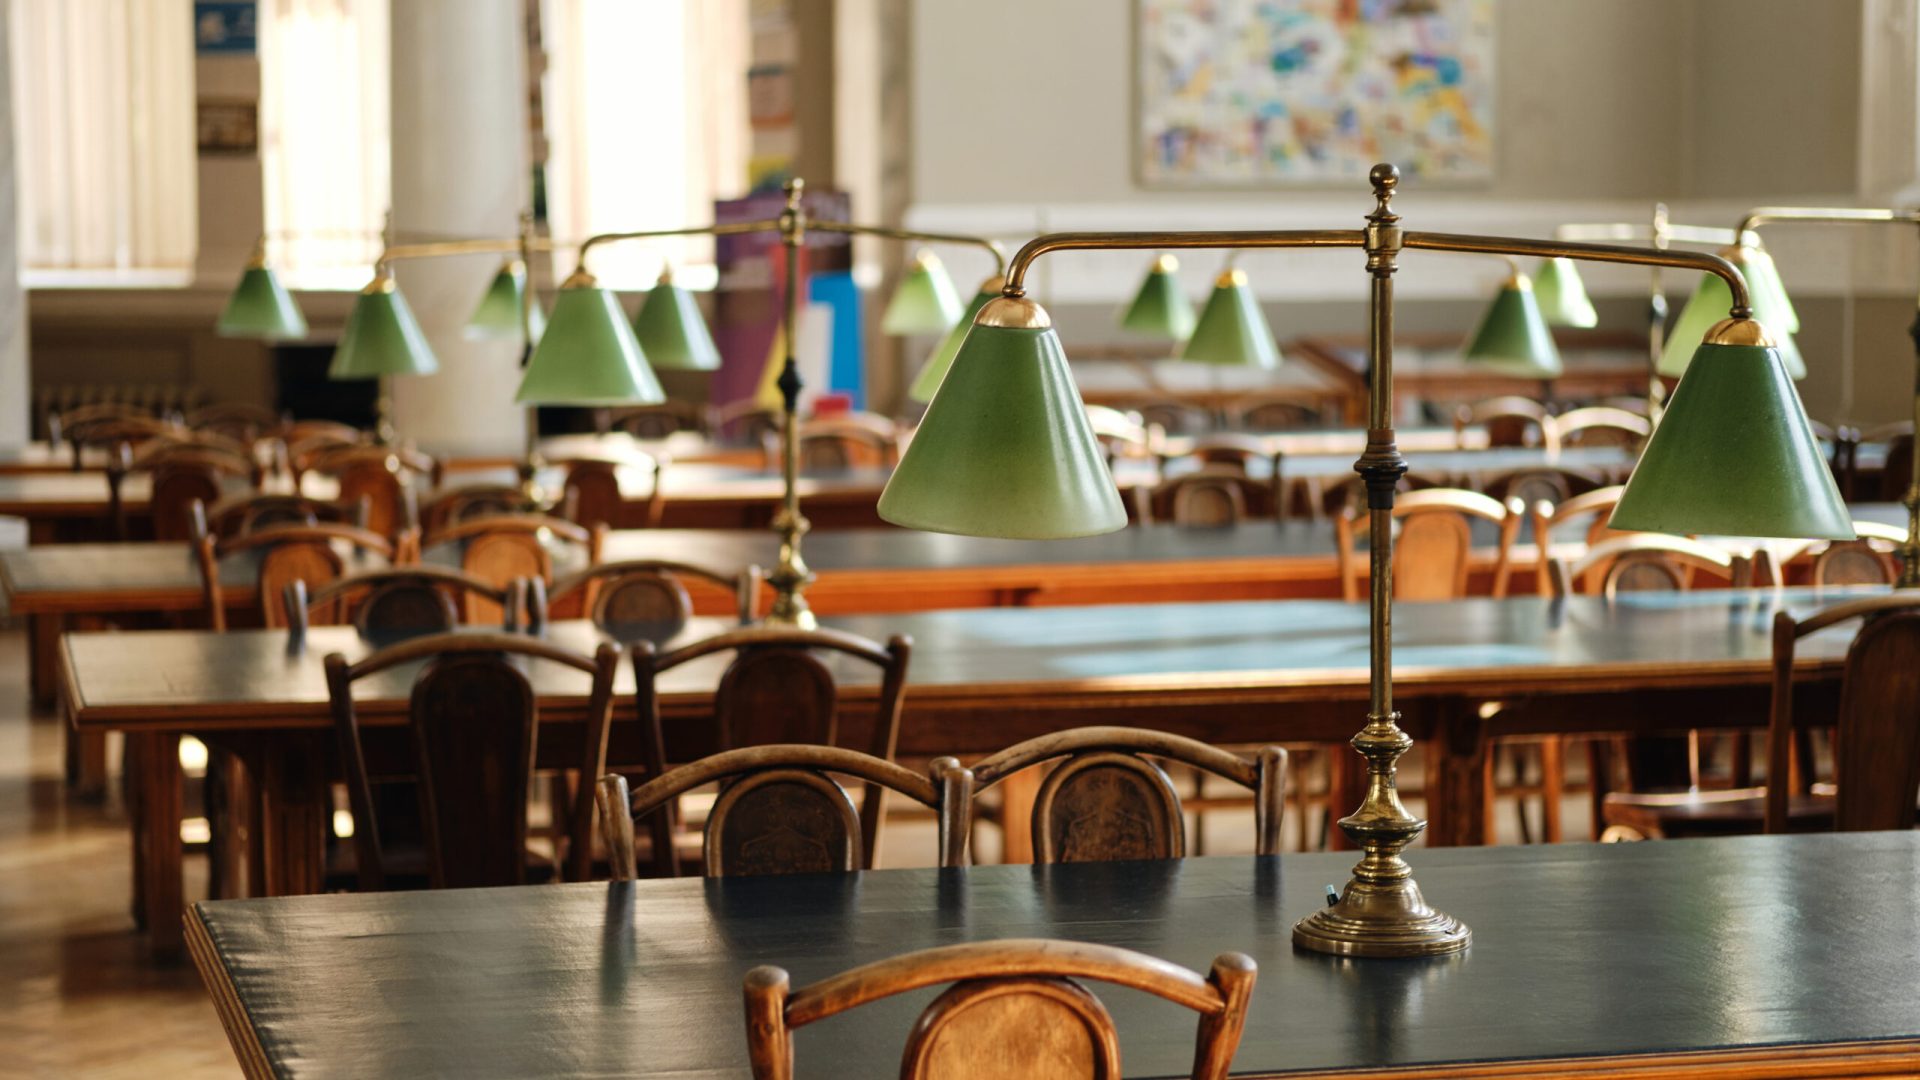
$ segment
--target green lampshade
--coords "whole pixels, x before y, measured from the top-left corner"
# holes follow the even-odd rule
[[[970,303],[962,319],[951,328],[936,347],[915,377],[909,388],[909,396],[917,401],[927,402],[933,399],[981,310],[991,301],[999,296],[1004,283],[1003,278],[993,277],[984,282]]]
[[[1682,534],[1853,540],[1855,529],[1782,360],[1756,322],[1727,320],[1713,328],[1706,344],[1699,345],[1611,516],[1610,525],[1616,529]]]
[[[296,303],[271,269],[262,264],[248,266],[216,323],[216,333],[223,337],[257,338],[271,341],[304,338],[308,332],[308,327]]]
[[[1281,363],[1280,352],[1243,270],[1230,269],[1219,276],[1181,354],[1183,361],[1274,369]]]
[[[521,404],[593,406],[660,403],[667,400],[613,291],[598,286],[590,276],[582,274],[568,280],[559,291],[549,324],[526,366],[515,400]]]
[[[500,339],[519,340],[522,336],[522,307],[526,282],[525,265],[515,258],[502,265],[465,327],[466,337],[473,339]],[[537,345],[547,320],[537,300],[527,314],[530,341]]]
[[[1563,363],[1529,280],[1523,275],[1515,274],[1506,281],[1485,313],[1463,353],[1463,358],[1474,365],[1519,377],[1545,379],[1556,378],[1564,372]]]
[[[884,520],[910,528],[967,535],[1031,539],[1069,538],[1116,531],[1127,524],[1127,516],[1071,375],[1063,348],[1044,310],[1029,300],[996,299],[982,310],[880,498],[877,510]]]
[[[1798,334],[1802,327],[1775,262],[1763,247],[1741,245],[1722,252],[1740,268],[1750,287],[1756,295],[1756,317],[1776,333]],[[1763,310],[1770,314],[1764,316],[1757,314]]]
[[[1158,339],[1175,342],[1185,341],[1193,334],[1196,320],[1192,303],[1180,285],[1177,275],[1178,264],[1173,255],[1163,254],[1157,257],[1131,303],[1124,311],[1120,324],[1124,329]]]
[[[932,252],[923,250],[916,255],[913,265],[901,279],[883,315],[882,330],[887,335],[920,335],[947,334],[963,316],[963,307],[953,283],[940,260]]]
[[[660,370],[713,371],[720,367],[721,358],[693,293],[673,282],[670,272],[663,272],[655,288],[647,293],[635,321],[635,333],[647,363]]]
[[[1716,274],[1707,273],[1702,275],[1698,286],[1681,311],[1677,321],[1668,334],[1662,354],[1656,368],[1660,375],[1678,378],[1685,372],[1694,354],[1693,342],[1698,342],[1721,320],[1726,318],[1732,303],[1732,293],[1725,280]],[[1762,292],[1750,288],[1754,307],[1754,319],[1768,328],[1787,373],[1796,380],[1806,377],[1806,366],[1790,334],[1777,328],[1775,319],[1784,319],[1783,313],[1777,309],[1778,299],[1769,300]],[[1731,256],[1733,248],[1722,254]]]
[[[437,361],[414,315],[389,274],[381,273],[359,296],[349,316],[329,369],[329,378],[339,380],[402,375],[431,375],[438,370]]]
[[[1534,280],[1535,299],[1543,317],[1549,326],[1592,328],[1598,324],[1598,317],[1574,261],[1563,257],[1544,260]]]

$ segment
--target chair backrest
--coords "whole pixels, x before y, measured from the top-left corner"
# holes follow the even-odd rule
[[[278,435],[288,422],[284,416],[270,408],[250,403],[230,402],[209,404],[188,411],[184,418],[185,424],[196,431],[215,433],[249,445],[263,438]]]
[[[274,494],[252,494],[219,502],[203,513],[208,528],[215,536],[228,537],[242,535],[263,529],[291,525],[343,524],[364,528],[370,505],[364,498],[351,503],[342,503],[296,495]]]
[[[338,499],[351,503],[365,496],[369,501],[368,529],[391,536],[401,529],[419,522],[416,488],[424,480],[429,486],[438,485],[441,464],[429,456],[402,448],[354,445],[335,447],[312,457],[306,468],[336,477],[339,485]],[[296,477],[303,471],[296,465]]]
[[[731,652],[734,658],[720,677],[713,704],[719,745],[724,749],[787,743],[838,745],[838,689],[831,671],[819,654],[848,658],[872,665],[881,676],[871,735],[862,752],[890,761],[895,751],[912,639],[896,634],[885,645],[837,630],[804,630],[776,627],[753,627],[725,632],[659,655],[650,641],[632,644],[638,714],[648,730],[643,739],[643,759],[651,775],[661,775],[667,766],[657,681],[661,673],[700,657]],[[866,854],[872,856],[884,810],[882,794],[871,788],[860,810]]]
[[[615,527],[624,519],[625,497],[619,479],[619,471],[622,467],[651,469],[651,481],[644,514],[644,525],[657,528],[664,512],[663,474],[667,459],[650,455],[620,462],[594,459],[573,459],[565,462],[564,489],[570,517],[578,524],[589,527],[600,525]]]
[[[452,524],[484,518],[541,512],[541,508],[530,501],[526,490],[515,484],[488,483],[468,485],[441,492],[420,505],[419,521],[423,534],[433,536]]]
[[[454,544],[461,545],[460,567],[471,575],[503,589],[517,579],[537,579],[546,584],[553,581],[553,556],[548,544],[574,544],[582,550],[586,566],[597,565],[604,538],[604,528],[589,529],[563,519],[537,514],[514,514],[485,517],[452,523],[425,539],[427,547]],[[484,600],[469,596],[468,620],[476,622],[499,619],[497,610]]]
[[[1235,418],[1235,427],[1250,431],[1275,431],[1321,425],[1326,421],[1322,410],[1300,402],[1285,400],[1254,401],[1242,407]]]
[[[1911,830],[1916,824],[1916,791],[1920,789],[1920,595],[1898,592],[1837,605],[1798,622],[1786,611],[1776,613],[1773,630],[1773,687],[1768,739],[1767,832],[1787,832],[1793,783],[1793,665],[1799,638],[1856,617],[1864,619],[1847,653],[1834,738],[1835,828],[1842,830]]]
[[[1543,404],[1528,398],[1510,395],[1493,398],[1460,408],[1455,415],[1455,431],[1463,436],[1468,427],[1483,426],[1488,434],[1488,445],[1496,447],[1524,446],[1539,446],[1551,451],[1559,449],[1559,440],[1555,423]]]
[[[782,413],[780,409],[768,409],[749,398],[715,409],[713,416],[714,430],[746,443],[758,445],[768,434],[777,435],[780,429]]]
[[[385,869],[377,814],[352,689],[355,681],[402,664],[426,661],[413,683],[407,723],[419,794],[430,884],[436,888],[521,884],[525,881],[528,798],[538,739],[537,695],[526,670],[530,661],[548,661],[591,676],[585,737],[577,763],[583,777],[598,777],[603,770],[618,650],[604,643],[591,658],[524,635],[451,633],[418,638],[385,648],[351,665],[343,654],[330,654],[325,661],[331,706],[355,822],[353,839],[362,889],[383,888]],[[592,786],[583,782],[571,808],[566,858],[570,878],[584,879],[590,866],[595,795]]]
[[[759,590],[764,576],[760,568],[751,565],[731,575],[705,567],[673,560],[643,559],[600,564],[584,569],[555,582],[549,594],[548,611],[575,604],[605,634],[625,644],[646,639],[659,645],[679,634],[693,614],[693,603],[684,582],[692,581],[732,592],[740,624],[751,624],[758,607]]]
[[[669,401],[658,405],[625,407],[607,411],[605,431],[623,431],[638,439],[657,440],[664,439],[680,431],[690,431],[709,436],[713,429],[713,419],[710,410],[703,404],[680,401]]]
[[[1612,512],[1624,490],[1622,486],[1612,485],[1557,501],[1539,500],[1531,503],[1533,540],[1539,552],[1536,562],[1536,588],[1543,596],[1551,589],[1550,569],[1554,532],[1567,522],[1584,519],[1588,524],[1582,541],[1589,546],[1611,537],[1629,535],[1627,531],[1611,529],[1608,524]]]
[[[1232,465],[1209,465],[1164,481],[1148,494],[1147,503],[1155,520],[1163,520],[1186,527],[1230,527],[1259,513],[1271,513],[1280,503],[1273,490],[1277,477],[1258,481]]]
[[[202,447],[166,446],[162,445],[136,459],[129,467],[148,471],[151,479],[149,502],[156,540],[173,541],[196,539],[202,519],[196,515],[194,504],[210,505],[221,500],[224,478],[240,478],[257,485],[261,471],[245,458],[225,451]]]
[[[844,420],[830,419],[809,421],[802,424],[798,434],[801,468],[811,471],[827,471],[860,468],[892,467],[898,462],[899,446],[897,435],[890,431],[877,430],[868,424]]]
[[[337,548],[344,547],[353,552],[393,560],[398,549],[384,537],[356,527],[333,524],[282,526],[224,539],[209,534],[199,539],[198,558],[210,624],[214,630],[226,630],[226,602],[219,569],[221,560],[246,553],[258,553],[257,587],[262,619],[267,627],[286,627],[285,587],[293,581],[304,581],[309,589],[316,589],[344,575],[347,561]]]
[[[516,630],[524,601],[518,585],[502,589],[456,570],[434,566],[419,565],[372,571],[341,577],[312,589],[302,579],[288,583],[283,592],[286,624],[294,638],[303,637],[309,626],[351,623],[365,640],[385,644],[451,630],[460,624],[466,596],[477,593],[504,610],[503,629]]]
[[[1570,410],[1551,418],[1561,447],[1578,446],[1615,446],[1636,450],[1651,434],[1651,422],[1645,417],[1622,409],[1605,406],[1591,406]]]
[[[1892,584],[1898,576],[1897,560],[1893,553],[1906,538],[1906,529],[1895,526],[1887,526],[1876,522],[1854,521],[1853,526],[1859,538],[1852,541],[1837,541],[1813,546],[1811,553],[1813,584],[1821,586]]]
[[[1508,594],[1511,550],[1525,516],[1525,507],[1516,498],[1503,502],[1475,492],[1456,489],[1434,488],[1397,495],[1392,512],[1399,531],[1393,545],[1393,596],[1403,600],[1457,599],[1467,595],[1473,548],[1471,520],[1487,520],[1499,526],[1491,595],[1499,598]],[[1351,500],[1334,516],[1336,551],[1345,599],[1360,600],[1359,561],[1355,548],[1356,523],[1366,510]]]
[[[1563,504],[1575,497],[1607,487],[1604,477],[1592,471],[1549,466],[1540,466],[1515,470],[1490,479],[1480,486],[1485,495],[1499,500],[1518,499],[1529,508],[1543,501],[1553,505]]]
[[[655,865],[666,870],[661,853],[672,851],[669,808],[680,795],[707,784],[721,783],[721,794],[707,815],[703,839],[703,866],[706,876],[847,872],[870,866],[860,817],[846,790],[828,774],[840,774],[906,797],[936,812],[940,865],[964,865],[968,776],[953,758],[940,758],[932,765],[932,778],[881,758],[843,748],[809,744],[773,744],[725,751],[655,776],[630,796],[624,776],[602,776],[599,795],[605,842],[615,880],[636,877],[635,821],[646,822],[654,841]]]
[[[1254,792],[1256,854],[1279,855],[1286,782],[1287,751],[1277,746],[1261,746],[1251,760],[1183,736],[1138,728],[1098,726],[1056,732],[1025,741],[978,761],[972,769],[974,787],[981,792],[1020,770],[1060,760],[1041,785],[1032,810],[1032,838],[1036,861],[1046,863],[1178,858],[1185,854],[1185,822],[1178,792],[1155,759],[1169,761],[1231,781]]]
[[[1239,953],[1220,954],[1206,978],[1166,961],[1113,946],[1081,942],[1009,939],[948,945],[870,963],[791,992],[788,972],[773,966],[756,967],[745,976],[745,1011],[750,1064],[754,1080],[790,1080],[793,1076],[793,1030],[871,1002],[941,984],[953,984],[922,1011],[907,1037],[900,1073],[903,1080],[949,1080],[960,1077],[1016,1076],[1033,1080],[1120,1080],[1120,1037],[1109,1011],[1078,980],[1100,980],[1154,995],[1200,1014],[1191,1076],[1197,1080],[1224,1080],[1239,1044],[1258,971],[1253,959]]]
[[[1646,591],[1682,591],[1691,587],[1696,571],[1724,579],[1730,587],[1746,588],[1755,582],[1755,559],[1683,537],[1652,533],[1629,533],[1593,543],[1581,557],[1570,564],[1554,559],[1549,566],[1550,593],[1558,598],[1569,595],[1584,581],[1585,592],[1610,599],[1623,592]]]

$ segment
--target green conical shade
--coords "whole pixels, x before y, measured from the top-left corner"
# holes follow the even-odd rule
[[[945,334],[959,322],[964,310],[952,280],[936,256],[924,251],[918,254],[913,265],[902,278],[883,316],[882,331],[889,335],[922,335]]]
[[[515,259],[501,267],[466,325],[465,336],[475,339],[520,339],[522,335],[522,307],[526,277],[524,266]],[[537,300],[527,315],[531,342],[537,345],[547,320]]]
[[[1487,310],[1463,353],[1464,359],[1477,366],[1520,377],[1546,379],[1559,377],[1564,369],[1557,347],[1528,280],[1522,275],[1515,275],[1504,284]]]
[[[1060,341],[1037,303],[998,299],[983,310],[879,499],[878,512],[884,520],[906,527],[965,535],[1033,539],[1067,538],[1111,532],[1127,525],[1127,516],[1071,375]]]
[[[1002,280],[994,277],[985,282],[970,303],[964,315],[943,338],[917,374],[909,389],[909,396],[917,401],[927,402],[933,399],[970,330],[977,315],[989,302],[1000,295]]]
[[[1732,303],[1732,295],[1726,281],[1717,274],[1702,274],[1700,283],[1681,311],[1677,321],[1668,333],[1662,354],[1656,368],[1660,375],[1678,378],[1684,373],[1695,354],[1695,343],[1701,341],[1713,326],[1727,317]],[[1775,347],[1789,376],[1796,380],[1806,377],[1806,367],[1791,335],[1776,324],[1776,320],[1784,320],[1784,315],[1759,291],[1751,289],[1755,319],[1768,329],[1776,341]]]
[[[613,292],[593,284],[571,282],[560,290],[547,330],[529,360],[515,399],[521,404],[589,406],[662,403],[666,398]]]
[[[1264,316],[1243,272],[1236,269],[1225,272],[1218,278],[1181,354],[1183,361],[1274,369],[1281,363],[1280,353]]]
[[[1739,266],[1750,287],[1756,295],[1755,303],[1756,317],[1774,333],[1797,334],[1802,328],[1776,264],[1765,249],[1755,246],[1743,246],[1731,250],[1739,254],[1723,252]],[[1769,313],[1764,316],[1757,314],[1763,310]]]
[[[721,359],[693,293],[673,283],[669,275],[663,274],[658,284],[645,297],[635,321],[635,333],[646,361],[654,368],[663,370],[714,371],[720,367]]]
[[[1195,320],[1193,305],[1180,285],[1177,275],[1178,264],[1172,255],[1161,255],[1155,261],[1131,303],[1122,314],[1121,325],[1124,329],[1163,340],[1175,342],[1185,341],[1194,332]]]
[[[1612,528],[1682,534],[1853,540],[1853,524],[1779,354],[1761,345],[1700,344],[1611,516]]]
[[[338,380],[403,375],[430,375],[438,370],[437,360],[402,294],[394,287],[391,278],[380,278],[360,294],[348,319],[329,368],[329,378]]]
[[[294,300],[271,269],[264,266],[250,266],[245,271],[217,322],[216,331],[219,336],[278,340],[304,338],[308,332],[308,327]]]
[[[1598,324],[1598,318],[1575,263],[1568,258],[1554,258],[1544,261],[1534,280],[1535,299],[1548,326],[1591,328]]]

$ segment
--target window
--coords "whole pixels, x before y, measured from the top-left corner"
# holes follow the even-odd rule
[[[191,8],[187,0],[10,0],[10,39],[18,183],[19,245],[24,285],[188,285],[197,249],[197,164],[193,114],[195,83]]]
[[[556,239],[576,241],[596,232],[687,227],[712,221],[712,201],[746,191],[748,138],[745,73],[749,46],[746,0],[544,0],[544,36],[549,65],[544,96],[550,155],[546,172],[549,224]],[[696,272],[680,274],[681,283],[697,287],[711,282],[712,243],[705,237],[596,249],[592,269],[607,285],[619,289],[650,289],[665,259]],[[562,278],[573,269],[571,253],[562,252],[555,268]]]
[[[308,289],[359,289],[370,275],[390,201],[389,0],[260,0],[261,146],[265,223],[271,260],[290,286]]]

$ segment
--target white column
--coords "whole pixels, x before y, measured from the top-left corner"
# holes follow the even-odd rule
[[[391,4],[392,193],[395,228],[401,232],[445,236],[516,236],[519,214],[528,202],[528,143],[522,27],[524,0],[405,0]],[[500,256],[477,255],[397,262],[396,275],[440,362],[436,376],[394,380],[395,419],[400,436],[431,452],[460,455],[518,455],[524,447],[525,416],[512,400],[519,376],[520,346],[512,342],[470,342],[462,328],[499,264]]]
[[[11,95],[9,7],[0,9],[0,447],[18,446],[28,440],[30,429],[30,404],[25,297],[20,284],[16,205],[16,178]]]

